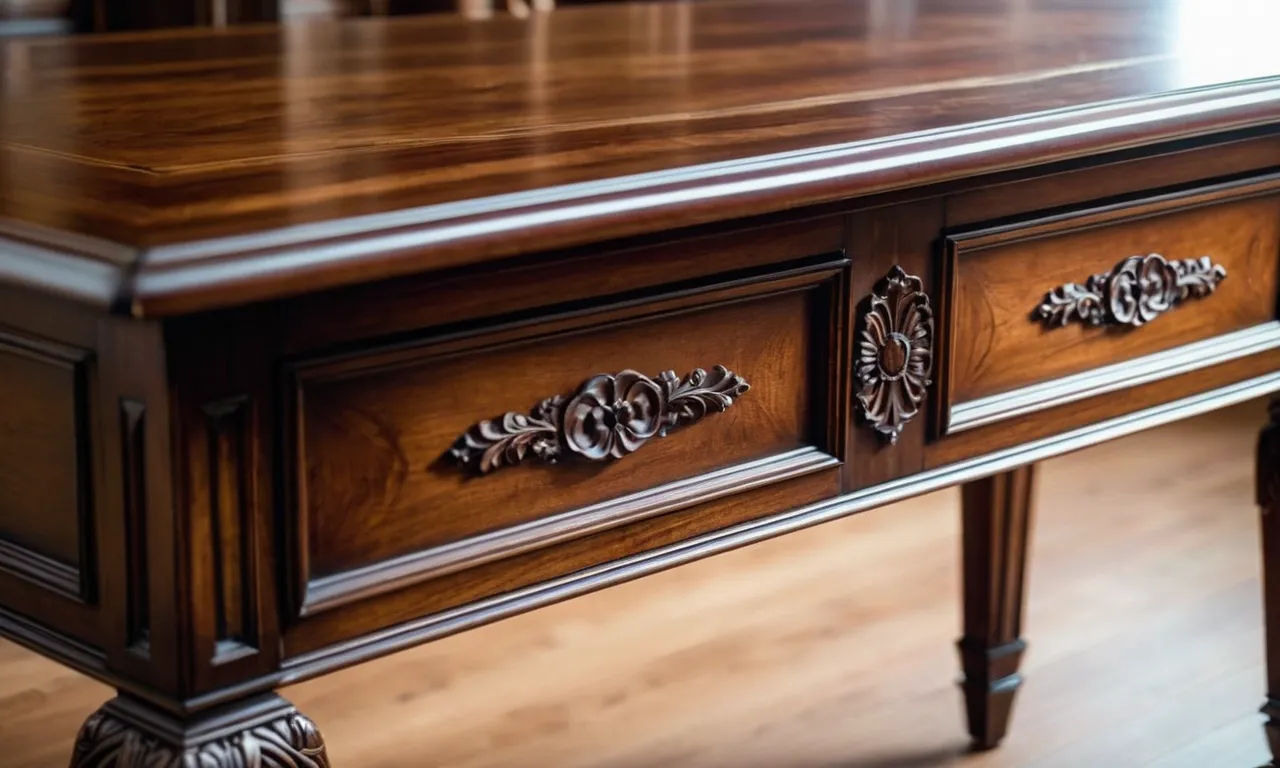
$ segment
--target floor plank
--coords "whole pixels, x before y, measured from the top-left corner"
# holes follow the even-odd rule
[[[1252,450],[1264,407],[1254,403],[1048,462],[1041,478],[1032,553],[1026,678],[1007,743],[989,754],[967,754],[953,648],[958,618],[958,493],[940,493],[731,553],[407,652],[285,691],[325,730],[335,765],[386,768],[651,768],[673,766],[752,768],[1070,767],[1241,768],[1265,761],[1258,709],[1263,686],[1258,546],[1252,492]],[[0,765],[27,768],[63,766],[80,722],[110,691],[9,644],[0,645]]]

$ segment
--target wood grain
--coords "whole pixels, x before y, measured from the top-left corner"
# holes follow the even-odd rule
[[[1276,318],[1275,260],[1280,248],[1280,196],[1253,197],[1275,182],[1265,181],[1176,195],[1157,201],[1142,201],[1070,213],[1022,225],[1015,223],[949,238],[952,284],[950,396],[952,405],[1258,325]],[[1048,292],[1066,283],[1084,284],[1091,275],[1108,271],[1125,258],[1157,253],[1168,259],[1197,259],[1205,255],[1228,275],[1210,296],[1185,301],[1139,329],[1096,327],[1072,321],[1059,328],[1031,317]]]
[[[859,767],[1068,768],[1084,765],[1219,768],[1262,764],[1267,756],[1256,713],[1262,670],[1258,538],[1251,483],[1254,440],[1266,408],[1258,402],[1044,463],[1039,483],[1039,514],[1032,549],[1027,625],[1036,640],[1027,653],[1015,727],[998,751],[968,756],[950,639],[959,628],[959,492],[940,493],[711,559],[284,690],[323,729],[334,764],[389,768],[512,768],[532,764],[573,767]],[[4,642],[0,647],[0,733],[11,768],[65,767],[80,721],[113,694],[110,689]]]
[[[23,408],[9,407],[0,412],[0,432],[6,436],[0,443],[0,543],[20,548],[67,567],[73,575],[70,583],[50,584],[57,590],[80,598],[79,569],[90,539],[89,520],[88,385],[87,362],[91,352],[0,329],[0,402],[25,404]]]
[[[1178,30],[1196,21],[1193,9],[1172,0],[1102,0],[1083,10],[1055,3],[996,7],[970,0],[893,5],[885,12],[878,2],[739,0],[687,4],[603,5],[564,9],[532,23],[502,17],[478,24],[447,17],[328,21],[203,32],[184,30],[96,39],[0,42],[0,56],[11,63],[0,99],[0,218],[36,227],[25,251],[10,250],[8,278],[147,314],[187,312],[597,241],[829,203],[858,196],[1132,148],[1274,125],[1280,120],[1273,48],[1258,40],[1257,55],[1206,62],[1181,44]],[[1247,45],[1266,24],[1235,15],[1200,29],[1196,51]],[[133,271],[66,237],[99,237],[142,267]],[[47,266],[54,253],[80,268],[78,281]]]
[[[390,361],[371,355],[303,368],[299,373],[298,513],[307,517],[310,576],[323,576],[571,510],[704,473],[815,444],[814,420],[826,420],[810,394],[822,390],[831,372],[809,362],[815,337],[823,334],[831,317],[820,311],[814,293],[833,272],[814,274],[807,289],[775,294],[772,282],[759,283],[761,297],[716,307],[716,294],[704,296],[696,311],[640,306],[627,321],[603,322],[585,315],[571,334],[560,328],[544,335],[537,325],[524,330],[518,342],[479,337],[468,344],[473,350],[424,348],[420,354],[392,353]],[[747,378],[752,387],[729,411],[647,445],[622,460],[601,464],[565,460],[554,465],[527,464],[478,478],[446,459],[451,444],[477,421],[528,408],[547,397],[570,393],[591,375],[632,369],[656,374],[665,370],[685,371],[720,364]]]
[[[1030,465],[962,485],[962,566],[964,601],[963,617],[964,633],[958,643],[964,676],[963,687],[970,735],[979,749],[996,747],[1006,735],[1016,692],[1023,682],[1018,670],[1027,645],[1022,635],[1027,563],[1035,501],[1035,465]]]

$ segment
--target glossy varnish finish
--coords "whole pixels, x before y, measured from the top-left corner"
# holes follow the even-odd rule
[[[1270,53],[1208,70],[1179,35],[1200,17],[1173,0],[1114,0],[1084,12],[1048,0],[1002,9],[974,0],[796,4],[746,1],[573,10],[523,23],[401,20],[6,44],[0,125],[0,361],[11,401],[0,524],[0,631],[116,686],[123,696],[85,729],[84,749],[110,755],[117,736],[218,752],[267,739],[262,727],[290,731],[281,750],[318,750],[313,726],[267,695],[273,688],[711,555],[944,487],[965,484],[966,624],[962,650],[973,736],[982,747],[1001,740],[1021,653],[1020,614],[1032,462],[1280,389],[1276,214],[1280,86],[1266,78]],[[1037,309],[1049,298],[1144,285],[1161,289],[1051,327]],[[1239,45],[1256,24],[1231,16],[1198,40]]]
[[[1219,338],[1235,332],[1253,331],[1242,340],[1252,352],[1280,341],[1280,325],[1275,322],[1276,290],[1274,263],[1280,248],[1280,198],[1273,194],[1273,180],[1200,189],[967,232],[955,232],[947,238],[949,356],[943,405],[946,432],[1016,414],[1014,393],[1027,401],[1022,410],[1097,392],[1099,381],[1078,375],[1211,338],[1215,349],[1201,352],[1200,365],[1225,352]],[[1184,271],[1200,271],[1201,296],[1173,302],[1136,327],[1086,320],[1078,314],[1091,306],[1109,306],[1108,296],[1085,289],[1093,275],[1113,272],[1125,259],[1150,255],[1180,263]],[[1059,380],[1058,392],[1037,395],[1033,385]]]
[[[412,555],[417,567],[402,559],[395,567],[399,584],[416,572],[419,579],[665,512],[764,482],[775,482],[835,465],[824,402],[837,366],[810,362],[826,341],[846,264],[839,257],[794,265],[773,276],[754,276],[674,297],[660,295],[628,309],[581,313],[530,327],[504,327],[467,339],[296,367],[298,515],[307,521],[299,553],[309,582],[320,580],[330,604],[346,591],[340,584],[368,580],[351,572]],[[687,372],[720,365],[744,377],[750,387],[723,416],[710,417],[603,464],[584,461],[564,450],[554,465],[532,460],[480,477],[450,459],[451,446],[476,423],[572,391],[595,374],[635,370],[654,376],[663,371]],[[495,539],[495,531],[516,526],[523,531]],[[315,610],[314,597],[303,606]]]
[[[944,640],[958,629],[960,493],[944,491],[717,557],[283,690],[284,694],[321,725],[335,765],[375,768],[499,768],[529,764],[584,768],[679,765],[695,768],[912,764],[930,768],[1021,768],[1039,764],[1186,768],[1259,766],[1267,753],[1256,712],[1263,670],[1257,523],[1250,479],[1257,424],[1267,415],[1264,400],[1046,462],[1040,466],[1027,615],[1031,637],[1013,726],[1000,749],[970,755],[954,681],[955,650]],[[113,692],[19,648],[0,642],[0,731],[9,768],[65,768],[77,726]],[[1160,513],[1135,514],[1138,502]]]
[[[1011,716],[1014,696],[1021,683],[1019,668],[1026,646],[1021,630],[1032,515],[1035,501],[1035,465],[1006,472],[965,485],[962,490],[962,514],[964,606],[964,633],[958,644],[965,677],[963,683],[970,733],[979,749],[994,747],[1004,738]]]
[[[1274,63],[1262,54],[1209,64],[1198,52],[1245,45],[1259,25],[1245,16],[1202,30],[1193,51],[1179,37],[1200,20],[1193,3],[1152,0],[1078,9],[1045,2],[1006,12],[976,12],[953,0],[889,5],[829,2],[723,2],[570,8],[527,23],[508,18],[477,25],[451,18],[306,23],[283,29],[253,27],[200,35],[189,32],[79,43],[24,41],[4,43],[7,67],[0,122],[0,215],[26,223],[4,233],[24,246],[9,253],[5,270],[85,298],[152,313],[205,308],[562,246],[828,202],[886,189],[1266,123],[1280,92],[1263,79],[1210,94],[1168,92],[1266,75]],[[1114,99],[1131,99],[1093,112],[1008,122],[1011,115]],[[50,274],[42,248],[64,253],[72,263]],[[999,120],[976,130],[945,130],[983,120]],[[639,173],[624,186],[600,182]],[[71,103],[81,119],[60,118]],[[422,109],[426,99],[451,109]]]

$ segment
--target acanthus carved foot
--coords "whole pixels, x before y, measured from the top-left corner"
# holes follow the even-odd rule
[[[323,738],[313,722],[277,697],[270,697],[262,703],[249,708],[244,715],[236,713],[214,717],[187,729],[139,703],[123,698],[114,699],[87,719],[77,736],[70,768],[330,768]],[[245,723],[238,729],[236,719],[243,717]]]

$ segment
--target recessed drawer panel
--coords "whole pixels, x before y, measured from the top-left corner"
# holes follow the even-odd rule
[[[1212,365],[1280,346],[1280,325],[1276,321],[1276,272],[1280,249],[1280,180],[1269,177],[959,233],[947,237],[943,284],[947,340],[940,380],[940,433],[947,434]]]
[[[830,335],[845,260],[837,256],[795,264],[787,270],[688,286],[600,309],[561,312],[334,359],[310,361],[294,366],[295,478],[304,616],[378,593],[836,465],[826,395],[839,376]]]

